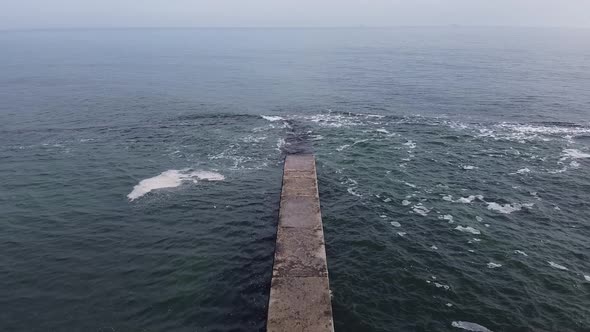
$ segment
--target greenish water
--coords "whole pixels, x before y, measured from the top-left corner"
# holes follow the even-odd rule
[[[587,331],[590,325],[590,203],[590,126],[588,115],[590,104],[590,51],[585,30],[485,29],[259,29],[60,31],[0,32],[0,38],[0,242],[0,331],[255,331],[264,330],[273,257],[283,159],[286,153],[312,152],[316,154],[336,331],[455,331],[486,328],[493,331]]]

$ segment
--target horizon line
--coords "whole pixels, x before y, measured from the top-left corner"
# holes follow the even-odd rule
[[[452,24],[440,24],[438,25],[386,25],[382,26],[362,25],[336,26],[116,26],[60,27],[38,27],[0,28],[0,32],[52,31],[89,30],[153,30],[157,29],[162,30],[212,30],[217,29],[221,30],[242,29],[270,29],[274,29],[278,30],[283,29],[361,29],[384,29],[407,28],[505,28],[538,29],[563,29],[586,30],[590,29],[590,27],[572,26],[547,26],[525,25],[474,25]]]

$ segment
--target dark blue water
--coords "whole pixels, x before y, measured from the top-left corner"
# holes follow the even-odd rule
[[[309,145],[316,152],[336,329],[340,331],[455,331],[486,328],[493,331],[589,331],[590,320],[590,30],[544,29],[401,28],[387,29],[227,29],[0,31],[0,316],[0,331],[253,331],[264,330],[275,237],[283,154]]]

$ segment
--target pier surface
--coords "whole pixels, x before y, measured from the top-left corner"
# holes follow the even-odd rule
[[[323,332],[334,331],[326,257],[314,155],[289,155],[285,159],[275,254],[270,294],[267,328],[268,332],[289,331]]]

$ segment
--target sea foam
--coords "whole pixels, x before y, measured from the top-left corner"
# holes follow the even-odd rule
[[[482,233],[478,230],[474,228],[469,226],[465,227],[458,225],[455,229],[464,232],[466,232],[476,235],[478,235]]]
[[[454,223],[454,219],[452,215],[446,214],[448,215],[440,215],[439,214],[438,219],[445,220],[447,220],[449,224],[450,223]]]
[[[422,216],[427,216],[430,211],[430,210],[420,203],[414,205],[413,208],[414,213],[418,214]]]
[[[490,261],[487,265],[488,268],[492,269],[502,267],[502,265],[497,263],[491,262]]]
[[[563,152],[565,156],[577,159],[584,158],[590,158],[590,154],[586,153],[584,153],[576,149],[564,149]]]
[[[446,290],[449,290],[450,288],[450,286],[436,282],[433,284],[438,288],[442,288]]]
[[[345,145],[340,146],[335,149],[338,151],[342,151],[347,148],[351,146],[349,144],[345,144]]]
[[[415,149],[416,147],[416,142],[415,144],[412,140],[408,140],[405,144],[404,142],[403,145],[408,147],[408,149]]]
[[[534,204],[532,203],[521,204],[519,203],[507,204],[502,204],[504,205],[494,202],[489,202],[487,206],[488,209],[491,210],[506,214],[509,214],[516,211],[520,211],[523,207],[531,209]]]
[[[472,203],[475,199],[482,201],[485,199],[482,195],[471,195],[467,197],[461,197],[456,200],[453,200],[453,196],[451,195],[446,195],[442,196],[443,200],[456,203],[462,203],[467,204]]]
[[[468,331],[477,332],[492,332],[492,331],[485,327],[481,325],[475,323],[463,321],[453,321],[451,325],[452,325],[452,327],[460,328]]]
[[[261,115],[262,118],[271,122],[279,121],[284,120],[284,118],[279,116],[269,116]]]
[[[561,270],[563,270],[567,271],[568,269],[567,267],[557,264],[551,261],[548,261],[549,265],[554,268]]]
[[[463,203],[467,204],[472,202],[476,199],[483,200],[483,196],[481,195],[471,195],[467,197],[462,197],[454,201],[454,202],[459,203]]]
[[[172,188],[180,186],[184,181],[191,181],[195,183],[199,180],[216,181],[221,181],[225,179],[223,175],[215,172],[205,171],[192,171],[188,169],[183,170],[167,170],[154,177],[145,179],[140,181],[127,196],[130,201],[137,199],[154,190],[165,188]]]

